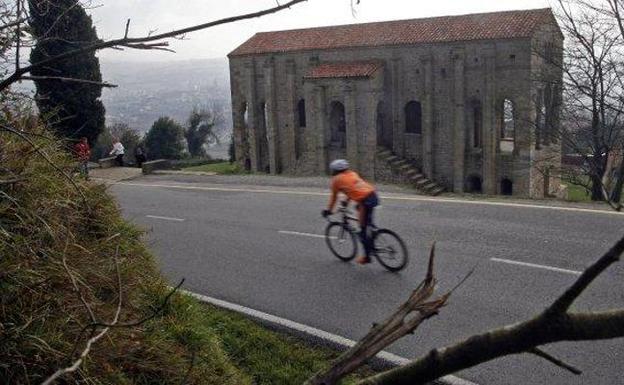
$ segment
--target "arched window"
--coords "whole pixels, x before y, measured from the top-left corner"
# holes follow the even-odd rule
[[[501,137],[505,139],[515,139],[515,121],[514,116],[515,118],[514,107],[513,102],[506,98],[503,103],[503,118],[501,130]]]
[[[482,107],[480,101],[474,101],[472,104],[472,130],[473,148],[482,148],[482,134],[483,120]]]
[[[506,178],[505,178],[501,180],[501,187],[500,189],[501,195],[512,195],[513,193],[513,183],[510,179]]]
[[[471,193],[481,193],[482,191],[482,180],[480,176],[478,175],[473,174],[468,177],[466,181],[466,192]]]
[[[305,101],[304,99],[300,99],[297,105],[297,107],[299,127],[306,127],[306,118]]]
[[[515,111],[513,102],[505,98],[501,107],[502,109],[499,114],[500,146],[500,151],[503,153],[513,153],[515,145]]]
[[[405,109],[405,132],[407,133],[422,134],[422,110],[421,103],[416,101],[411,101],[406,104]]]
[[[335,101],[330,104],[330,120],[331,140],[332,144],[339,147],[344,148],[346,147],[346,130],[345,109],[343,104],[339,102]]]
[[[245,129],[247,129],[249,125],[249,121],[248,106],[246,102],[243,102],[242,109],[241,108],[243,122]]]

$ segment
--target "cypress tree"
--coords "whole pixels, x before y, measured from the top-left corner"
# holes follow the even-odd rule
[[[100,100],[102,89],[101,85],[53,80],[36,80],[37,96],[37,104],[40,111],[61,137],[72,139],[87,137],[90,143],[94,144],[99,134],[105,128],[105,108]],[[32,64],[99,41],[91,18],[77,0],[29,0],[30,16],[29,24],[36,43],[30,57]],[[32,76],[52,76],[88,80],[98,82],[102,80],[98,60],[93,52],[86,52],[32,71]]]

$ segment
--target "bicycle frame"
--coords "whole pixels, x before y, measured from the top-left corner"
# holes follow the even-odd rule
[[[351,226],[349,222],[355,222],[359,225],[360,221],[359,218],[352,215],[352,211],[348,209],[349,201],[343,199],[339,204],[338,209],[336,213],[342,216],[342,220],[339,222],[351,230],[357,232],[355,227]],[[375,232],[378,228],[374,223],[369,223],[368,227],[371,232]],[[332,222],[328,216],[328,222]]]

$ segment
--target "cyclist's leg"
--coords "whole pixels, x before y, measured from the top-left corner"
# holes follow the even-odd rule
[[[378,204],[378,199],[376,193],[373,193],[359,205],[359,210],[361,231],[360,234],[366,257],[370,257],[370,254],[373,248],[372,239],[369,226],[373,224],[373,217],[374,209]]]

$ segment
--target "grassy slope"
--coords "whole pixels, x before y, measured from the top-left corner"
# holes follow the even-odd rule
[[[98,320],[112,320],[119,293],[116,274],[116,259],[121,271],[123,308],[120,321],[129,322],[150,315],[162,302],[167,292],[166,285],[155,265],[153,258],[143,245],[140,231],[123,221],[114,202],[101,186],[78,182],[86,197],[86,204],[71,184],[26,145],[12,137],[0,135],[2,142],[0,180],[23,175],[26,179],[14,186],[0,186],[0,339],[0,383],[39,383],[56,369],[67,365],[76,358],[73,341],[82,341],[76,349],[83,350],[85,338],[80,332],[90,321],[63,265],[64,259],[87,302],[91,304]],[[185,295],[174,295],[162,315],[136,327],[115,329],[97,343],[79,371],[64,377],[65,383],[112,384],[214,384],[298,384],[337,355],[327,349],[312,349],[290,338],[269,331],[238,315],[202,305]],[[71,160],[49,143],[41,140],[40,144],[66,171],[71,172]]]
[[[221,162],[219,163],[207,164],[205,165],[190,167],[183,169],[187,171],[216,172],[218,174],[239,174],[244,172],[237,163],[232,164],[228,162]]]

